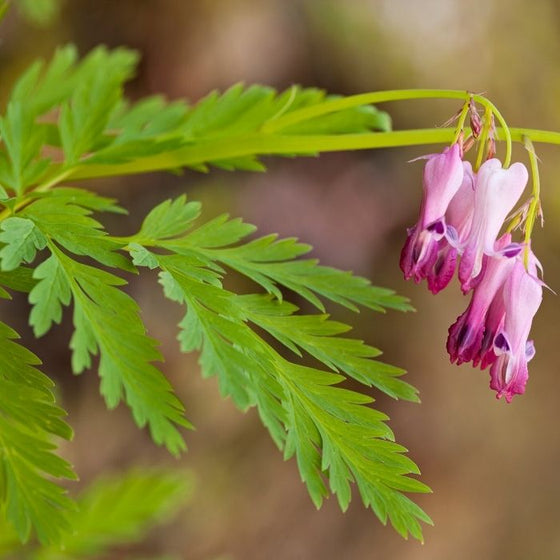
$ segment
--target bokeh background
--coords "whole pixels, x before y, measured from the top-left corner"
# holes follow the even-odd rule
[[[195,356],[179,354],[174,338],[181,311],[163,300],[154,278],[132,279],[129,291],[139,300],[151,334],[162,340],[166,372],[185,401],[189,418],[198,429],[186,435],[190,451],[179,463],[194,470],[197,485],[190,503],[173,523],[147,536],[141,554],[167,553],[190,560],[225,559],[398,559],[409,560],[560,558],[560,456],[558,350],[559,302],[548,290],[532,331],[537,349],[526,394],[509,405],[496,401],[488,386],[488,373],[449,364],[445,349],[446,330],[469,301],[454,287],[434,298],[424,287],[403,282],[397,263],[406,227],[414,222],[420,197],[422,164],[406,162],[432,149],[420,148],[332,154],[306,160],[267,160],[269,173],[153,174],[86,185],[119,198],[131,211],[130,217],[107,223],[114,233],[132,232],[146,211],[160,200],[185,192],[202,202],[208,220],[224,210],[258,225],[261,233],[278,232],[311,243],[322,263],[352,270],[410,297],[418,313],[378,315],[367,311],[355,317],[338,309],[334,316],[357,325],[353,334],[384,350],[386,360],[408,369],[407,380],[421,390],[422,405],[395,402],[376,394],[378,407],[389,414],[398,441],[408,447],[434,493],[418,498],[436,525],[425,529],[425,545],[403,540],[362,507],[357,497],[344,515],[331,498],[319,512],[312,506],[293,461],[284,462],[253,412],[243,415],[219,395],[215,379],[201,380]],[[375,90],[418,87],[467,89],[488,94],[512,125],[560,130],[560,4],[555,0],[222,0],[66,0],[48,17],[49,0],[26,0],[27,17],[13,9],[0,28],[0,77],[4,99],[10,82],[37,56],[49,57],[58,43],[74,42],[83,54],[98,44],[135,47],[143,54],[138,74],[127,91],[132,98],[157,93],[196,100],[213,88],[223,89],[238,81],[266,83],[281,89],[297,83],[343,94]],[[19,298],[17,317],[10,306],[1,308],[7,322],[21,331],[45,363],[45,370],[55,375],[77,437],[64,451],[75,464],[84,484],[105,470],[119,471],[133,464],[176,464],[135,428],[125,408],[108,413],[99,395],[95,372],[76,378],[69,371],[69,323],[36,342],[25,328],[25,299]],[[560,150],[539,145],[546,228],[535,235],[534,248],[544,264],[546,283],[559,290]],[[442,125],[460,107],[454,102],[420,101],[386,105],[397,129]],[[515,155],[527,161],[521,149]]]

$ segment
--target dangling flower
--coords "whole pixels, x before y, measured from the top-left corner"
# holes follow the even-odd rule
[[[451,280],[455,271],[458,253],[470,229],[473,214],[475,179],[470,162],[463,161],[463,180],[459,189],[449,204],[445,214],[445,218],[447,229],[446,236],[439,240],[437,257],[434,266],[428,271],[427,278],[428,287],[434,295],[447,286]]]
[[[464,293],[468,292],[481,278],[484,254],[490,255],[494,254],[494,244],[505,219],[521,196],[528,179],[528,171],[522,163],[515,163],[507,169],[502,169],[501,162],[497,159],[490,159],[485,162],[478,171],[474,196],[474,207],[471,226],[465,244],[459,268],[459,277],[462,289]],[[501,249],[506,253],[511,252],[519,252],[519,245],[515,243],[515,247]]]
[[[473,359],[473,367],[479,365],[482,370],[495,361],[497,356],[493,348],[493,344],[497,334],[503,325],[506,311],[504,296],[504,291],[506,282],[504,282],[495,295],[486,315],[484,335],[479,353]],[[506,254],[509,250],[511,252],[503,257],[515,257],[515,251],[520,252],[516,259],[520,263],[522,259],[520,249],[525,247],[511,242],[511,236],[507,233],[496,243],[496,251],[500,254],[507,247]],[[528,268],[529,274],[539,282],[538,277],[537,269],[542,269],[540,263],[531,250],[529,253]]]
[[[537,268],[538,262],[532,253],[529,262],[529,272],[525,268],[521,255],[503,255],[504,248],[513,246],[510,234],[505,234],[496,244],[494,256],[485,256],[482,277],[474,289],[471,301],[467,309],[450,328],[447,343],[447,348],[451,361],[459,364],[472,361],[474,367],[480,364],[481,370],[491,365],[490,373],[491,377],[490,387],[497,391],[497,397],[505,396],[507,402],[511,401],[514,395],[523,393],[528,376],[527,362],[536,354],[533,342],[528,340],[532,320],[542,300],[542,283],[537,276]]]
[[[490,371],[490,387],[497,391],[497,398],[504,396],[507,402],[511,402],[514,395],[524,393],[528,375],[527,363],[535,356],[535,348],[533,342],[528,340],[529,333],[533,319],[542,301],[542,283],[536,276],[536,268],[528,273],[520,259],[516,261],[507,281],[504,285],[503,294],[504,315],[503,324],[493,341],[493,350],[496,357],[492,364]]]
[[[511,235],[505,234],[496,244],[496,254],[492,256],[485,256],[484,272],[480,281],[475,288],[469,305],[466,310],[449,329],[449,334],[447,342],[447,348],[451,361],[459,364],[472,361],[474,366],[480,361],[481,348],[485,345],[488,328],[487,322],[490,309],[496,305],[497,296],[511,271],[514,265],[514,258],[500,255],[499,251],[511,243]]]
[[[461,186],[463,179],[463,164],[461,158],[461,148],[458,144],[454,144],[440,154],[429,156],[425,167],[423,181],[423,195],[418,223],[409,230],[407,239],[401,253],[400,266],[406,279],[414,278],[417,283],[430,275],[434,274],[434,278],[439,276],[433,270],[442,249],[446,244],[441,241],[448,237],[453,238],[455,235],[452,228],[447,225],[445,215],[451,201]],[[441,282],[433,280],[431,290],[439,291]],[[446,284],[454,272],[456,255],[451,257],[453,269]],[[440,274],[443,264],[439,269]],[[449,268],[449,262],[445,268]]]
[[[464,160],[463,165],[464,174],[462,184],[448,206],[446,213],[446,217],[447,223],[453,226],[456,232],[458,243],[462,244],[466,239],[471,227],[474,208],[475,184],[476,177],[474,173],[470,162]]]
[[[509,232],[497,239],[506,217],[517,203],[527,183],[529,173],[523,164],[515,163],[505,170],[499,160],[493,158],[494,148],[491,125],[487,147],[488,158],[474,174],[470,163],[462,161],[462,151],[469,148],[469,141],[456,143],[439,154],[430,156],[424,170],[422,203],[417,224],[408,230],[408,236],[401,253],[400,266],[406,279],[413,278],[417,283],[426,277],[429,290],[435,294],[447,286],[453,276],[459,256],[459,277],[463,294],[473,289],[472,298],[467,308],[449,329],[447,348],[451,361],[458,364],[469,362],[484,369],[490,366],[491,387],[509,403],[515,394],[523,393],[528,376],[527,364],[535,354],[534,343],[528,338],[532,320],[542,300],[542,283],[537,274],[538,262],[525,243],[514,243]],[[521,255],[522,251],[529,251],[529,266]],[[474,118],[472,142],[478,135]],[[531,208],[535,211],[538,197],[533,199]],[[528,240],[532,227],[532,222],[525,232]]]

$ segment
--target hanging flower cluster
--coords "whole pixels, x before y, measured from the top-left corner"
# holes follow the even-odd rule
[[[528,171],[522,163],[515,163],[506,169],[497,158],[486,160],[475,174],[469,161],[463,161],[463,146],[458,141],[439,154],[427,156],[423,180],[423,194],[418,222],[410,229],[401,254],[400,265],[405,277],[418,283],[425,278],[431,292],[435,294],[447,286],[453,277],[456,268],[463,293],[472,292],[472,298],[466,310],[449,329],[447,348],[451,361],[458,364],[469,362],[484,369],[490,366],[490,387],[509,403],[514,395],[524,393],[528,375],[527,363],[535,354],[534,343],[528,338],[532,320],[542,300],[542,283],[537,275],[538,261],[526,243],[513,243],[509,232],[498,237],[505,220],[519,200],[528,180]]]

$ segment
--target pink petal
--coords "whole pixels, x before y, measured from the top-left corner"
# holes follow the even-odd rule
[[[430,157],[425,166],[423,180],[423,198],[420,213],[420,227],[424,228],[444,216],[449,204],[461,185],[463,178],[463,167],[461,157],[461,150],[458,144],[454,144],[441,153]]]
[[[523,393],[528,377],[527,361],[534,356],[534,346],[528,339],[532,321],[542,301],[542,282],[526,271],[521,260],[517,260],[508,281],[504,286],[503,294],[506,311],[502,328],[494,340],[494,350],[497,356],[491,368],[490,373],[491,378],[490,387],[497,391],[497,397],[505,396],[507,402],[511,401],[514,395]]]
[[[475,204],[471,228],[467,239],[459,268],[459,277],[464,292],[468,291],[481,271],[484,254],[494,254],[494,244],[505,219],[516,203],[524,190],[528,177],[528,173],[524,165],[520,163],[514,163],[509,169],[502,169],[500,161],[496,159],[492,159],[485,162],[478,172],[474,199]]]
[[[462,183],[459,189],[449,204],[446,214],[446,220],[447,224],[453,226],[457,232],[460,244],[465,241],[470,230],[474,208],[475,184],[475,177],[470,162],[466,161],[463,164],[464,175]]]

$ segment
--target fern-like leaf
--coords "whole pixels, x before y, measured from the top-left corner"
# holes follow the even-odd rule
[[[13,218],[32,224],[31,232],[38,232],[36,238],[41,240],[41,246],[35,242],[35,248],[42,248],[43,239],[47,242],[50,256],[34,270],[34,277],[37,281],[28,298],[33,305],[30,321],[36,335],[41,336],[49,330],[53,323],[60,323],[63,307],[73,303],[75,331],[70,343],[73,352],[72,363],[74,372],[79,373],[92,366],[92,357],[99,354],[99,374],[101,378],[101,391],[109,408],[114,408],[124,399],[130,407],[136,422],[140,427],[148,426],[155,442],[164,445],[174,454],[180,453],[186,447],[177,427],[191,427],[184,415],[184,408],[174,393],[171,386],[153,363],[162,360],[155,341],[146,335],[146,330],[140,318],[137,303],[119,288],[127,282],[112,274],[80,262],[69,256],[68,252],[91,257],[99,263],[129,270],[133,268],[129,260],[115,251],[123,244],[107,236],[99,223],[91,217],[89,207],[109,204],[109,209],[113,208],[112,203],[74,193],[70,198],[63,196],[37,199],[20,213],[21,218]],[[28,245],[23,245],[15,255],[22,260]],[[15,257],[10,252],[2,261],[10,264]]]
[[[36,560],[57,560],[62,557],[74,559],[95,558],[110,553],[112,547],[134,543],[142,540],[148,530],[168,520],[188,500],[192,486],[192,480],[188,472],[154,469],[135,469],[121,475],[106,476],[94,482],[77,500],[78,510],[73,517],[73,533],[66,535],[61,546],[45,548],[37,551]]]
[[[66,439],[72,438],[72,431],[63,419],[66,413],[55,404],[52,389],[53,383],[35,367],[40,363],[38,358],[14,341],[18,334],[4,324],[0,322],[0,375],[2,386],[0,393],[0,484],[3,505],[6,517],[13,525],[21,541],[27,541],[33,528],[42,543],[58,542],[64,532],[71,530],[68,515],[73,508],[73,504],[66,494],[65,490],[53,482],[52,478],[76,479],[75,475],[70,465],[54,453],[56,447],[52,441],[54,436]]]
[[[387,291],[373,288],[364,280],[358,278],[358,289],[339,298],[348,275],[332,273],[328,292],[315,280],[313,267],[317,267],[321,278],[321,267],[314,261],[299,261],[295,258],[310,249],[294,240],[279,240],[269,237],[239,245],[254,228],[240,221],[218,218],[194,230],[190,213],[184,228],[174,228],[175,238],[166,235],[148,240],[147,231],[157,232],[156,217],[163,227],[188,204],[184,198],[165,202],[151,212],[138,235],[128,239],[135,265],[161,268],[160,281],[167,297],[185,305],[188,311],[181,324],[180,343],[184,351],[199,350],[203,375],[218,375],[222,393],[230,396],[241,409],[255,406],[274,440],[287,457],[296,456],[300,472],[314,502],[319,506],[330,488],[344,510],[350,501],[350,484],[355,481],[365,504],[371,507],[383,522],[389,520],[399,532],[421,538],[420,521],[430,522],[429,518],[401,492],[428,492],[427,487],[408,475],[419,473],[416,465],[404,455],[405,449],[395,443],[385,415],[368,406],[373,399],[340,386],[347,376],[376,387],[396,398],[418,400],[415,389],[399,379],[404,371],[374,360],[381,352],[357,340],[341,336],[350,328],[323,315],[299,315],[297,307],[278,297],[279,288],[286,286],[300,293],[304,287],[287,280],[298,263],[304,262],[307,272],[307,290],[322,305],[319,296],[350,306],[365,305],[374,308],[392,306],[407,309],[406,300]],[[227,255],[236,255],[248,268],[234,267],[268,289],[269,294],[236,295],[224,289],[221,282],[226,271],[219,264],[232,265]],[[254,327],[268,332],[296,355],[296,360],[288,359],[271,346]],[[305,353],[332,371],[303,363],[298,359]],[[276,265],[277,273],[258,269],[259,264]]]

